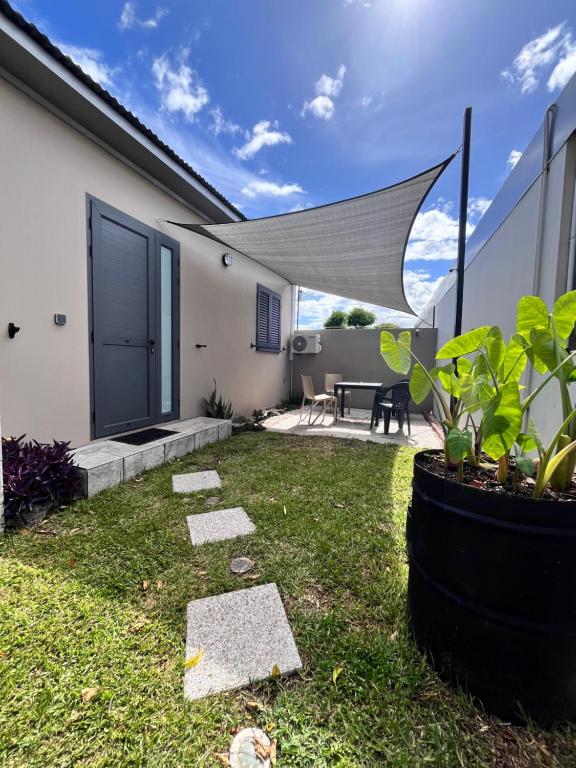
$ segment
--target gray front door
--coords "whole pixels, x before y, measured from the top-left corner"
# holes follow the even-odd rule
[[[178,272],[179,262],[178,243],[100,201],[89,199],[92,323],[91,333],[92,353],[92,431],[94,438],[140,428],[178,417]]]

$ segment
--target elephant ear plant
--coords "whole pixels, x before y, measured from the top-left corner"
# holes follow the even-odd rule
[[[410,390],[413,400],[420,404],[432,391],[440,416],[445,438],[444,449],[445,467],[456,467],[457,480],[463,481],[464,464],[487,470],[490,460],[497,462],[496,473],[500,483],[535,475],[533,497],[540,498],[549,486],[556,491],[568,491],[576,462],[576,413],[570,393],[570,386],[576,379],[575,352],[568,352],[568,341],[576,320],[576,290],[559,297],[551,312],[539,297],[526,296],[519,301],[517,315],[517,331],[506,342],[498,326],[481,326],[450,340],[436,354],[439,365],[427,370],[411,349],[411,333],[403,330],[397,338],[387,330],[381,333],[380,351],[388,366],[396,372],[407,375],[412,367]],[[564,419],[548,446],[544,446],[529,412],[530,404],[554,378],[559,384]],[[522,376],[526,373],[540,376],[532,392],[523,396]],[[537,451],[538,460],[534,461],[526,455]]]

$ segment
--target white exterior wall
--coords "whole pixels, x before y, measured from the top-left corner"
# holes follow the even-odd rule
[[[258,282],[282,294],[282,343],[288,347],[291,315],[291,289],[281,277],[238,253],[231,268],[222,266],[223,246],[184,229],[156,222],[155,217],[193,223],[203,223],[197,214],[0,77],[0,165],[2,176],[0,191],[0,409],[4,436],[25,434],[38,440],[64,439],[76,446],[90,441],[89,331],[86,202],[87,193],[181,242],[181,360],[181,419],[201,414],[200,399],[210,393],[215,377],[221,394],[232,401],[235,412],[249,414],[255,409],[274,405],[288,394],[289,382],[288,352],[277,354],[256,352],[249,347],[256,334],[256,286]],[[9,340],[6,327],[12,321],[22,329],[15,339]],[[52,319],[55,313],[67,314],[67,325],[58,328]],[[196,349],[196,343],[208,345],[206,349]]]

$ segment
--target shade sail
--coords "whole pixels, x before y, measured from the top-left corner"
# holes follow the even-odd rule
[[[414,314],[405,297],[403,282],[403,262],[410,232],[416,216],[431,188],[452,159],[453,155],[442,163],[410,179],[377,191],[331,204],[275,216],[225,224],[199,225],[171,222],[218,241],[225,246],[240,252],[274,271],[292,284]]]

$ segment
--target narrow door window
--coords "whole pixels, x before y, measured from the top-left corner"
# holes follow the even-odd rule
[[[161,352],[161,415],[169,414],[173,409],[173,365],[172,361],[173,343],[173,306],[172,302],[173,288],[173,251],[164,245],[160,247],[160,276],[161,280],[160,299],[161,303],[160,314]]]

